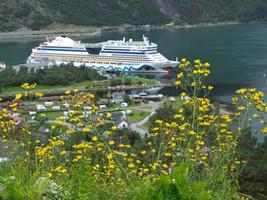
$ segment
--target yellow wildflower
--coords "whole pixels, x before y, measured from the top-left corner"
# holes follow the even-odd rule
[[[93,140],[94,142],[98,140],[97,136],[93,136],[92,138],[92,142]]]
[[[17,99],[21,99],[23,95],[21,93],[17,93],[15,97]]]

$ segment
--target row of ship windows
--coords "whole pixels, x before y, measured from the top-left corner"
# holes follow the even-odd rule
[[[80,59],[76,58],[77,59],[69,58],[65,57],[66,58],[62,57],[64,58],[60,58],[64,61],[69,62],[85,62],[93,64],[120,64],[125,63],[129,64],[130,63],[135,64],[139,64],[142,62],[140,61],[135,61],[131,60],[127,61],[116,61],[118,62],[110,61],[94,61],[85,59],[81,59],[80,57]]]
[[[144,58],[136,58],[138,57],[132,58],[124,58],[118,57],[113,59],[116,60],[119,62],[148,62],[153,61],[156,59],[151,59],[146,57]],[[74,60],[78,60],[83,61],[81,60],[86,60],[90,61],[84,57],[85,58],[81,57],[75,58],[72,57],[72,58],[68,56],[69,57],[61,56],[55,56],[55,58],[60,57],[65,59]],[[91,58],[92,60],[96,60],[95,62],[98,62],[100,60],[110,60],[110,57],[98,57],[96,58]],[[45,56],[44,54],[42,57]],[[95,61],[91,61],[93,62]]]
[[[113,56],[113,58],[119,62],[146,62],[158,60],[159,61],[165,61],[165,58],[162,56],[146,57],[148,56],[122,56],[124,57],[118,56]],[[92,57],[92,59],[101,60],[101,59],[106,60],[104,59],[109,60],[110,60],[110,57],[108,56],[101,56],[99,57]],[[77,59],[83,59],[82,57],[80,58],[74,58]],[[59,57],[64,57],[63,55]]]
[[[154,61],[148,58],[140,58],[142,59],[138,58],[113,58],[119,62],[135,62],[133,63],[147,62]],[[63,58],[65,60],[70,60],[85,61],[83,60],[90,61],[90,60],[81,57],[77,58],[73,58],[72,56],[72,58],[68,56],[69,57],[61,56],[59,57]],[[99,57],[97,58],[92,58],[96,61],[92,61],[91,59],[92,62],[100,64],[101,62],[98,61],[102,60],[106,60],[105,62],[111,62],[107,60],[111,60],[110,59],[110,57],[103,57],[99,58]],[[58,56],[55,56],[56,59]]]

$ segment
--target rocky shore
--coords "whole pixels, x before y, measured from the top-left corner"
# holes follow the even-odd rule
[[[10,32],[0,32],[0,42],[17,41],[22,39],[37,40],[43,39],[44,37],[53,35],[54,36],[59,35],[63,35],[71,37],[85,37],[83,36],[90,37],[95,36],[105,32],[114,31],[139,30],[137,29],[168,29],[187,28],[208,27],[213,26],[228,25],[239,24],[239,22],[233,22],[229,22],[209,23],[205,23],[190,25],[189,24],[185,25],[176,25],[172,23],[164,25],[140,25],[136,26],[132,25],[126,25],[110,27],[87,27],[71,25],[65,26],[53,26],[48,29],[41,30],[37,31],[27,30],[21,30]]]

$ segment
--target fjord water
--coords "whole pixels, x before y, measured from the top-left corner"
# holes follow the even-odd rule
[[[243,25],[228,25],[222,26],[202,27],[183,29],[168,29],[146,30],[141,30],[117,32],[108,32],[92,38],[79,38],[84,42],[98,42],[110,39],[121,39],[125,36],[127,39],[132,38],[135,40],[141,40],[143,34],[149,37],[150,40],[158,44],[158,48],[161,53],[170,59],[182,58],[184,57],[190,59],[200,58],[204,61],[209,61],[212,65],[212,73],[207,82],[215,86],[216,90],[212,95],[212,98],[224,101],[229,101],[231,96],[234,94],[234,90],[241,87],[255,87],[267,93],[267,24],[245,24]],[[0,40],[0,61],[4,61],[8,64],[15,64],[24,63],[29,55],[32,48],[38,45],[41,41],[33,41],[5,42]],[[175,95],[175,90],[169,89],[164,89],[160,92],[171,95]],[[158,75],[155,77],[165,81],[172,81],[165,79]],[[173,77],[175,77],[175,72],[172,72]]]

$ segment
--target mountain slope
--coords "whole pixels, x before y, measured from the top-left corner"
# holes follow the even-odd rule
[[[22,28],[37,30],[53,22],[68,24],[91,26],[109,26],[125,24],[165,24],[174,21],[178,24],[209,22],[234,21],[256,21],[267,20],[267,0],[74,0],[8,0],[0,0],[0,31],[10,31]]]

